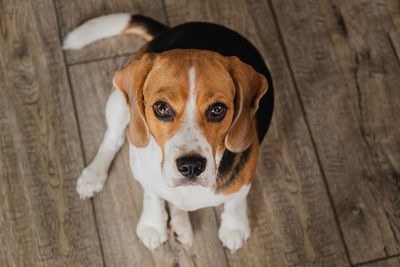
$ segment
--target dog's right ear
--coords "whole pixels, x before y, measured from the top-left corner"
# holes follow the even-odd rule
[[[149,143],[150,135],[145,116],[144,107],[143,87],[147,77],[152,67],[154,56],[153,54],[144,54],[141,58],[132,60],[127,66],[116,72],[113,81],[114,87],[122,92],[129,107],[130,111],[130,120],[127,131],[127,137],[129,142],[136,147],[145,147]]]

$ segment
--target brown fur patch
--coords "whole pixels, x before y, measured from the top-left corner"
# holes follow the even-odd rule
[[[142,37],[146,40],[149,41],[153,39],[154,37],[154,36],[148,33],[148,31],[139,25],[133,22],[129,22],[129,24],[119,33],[122,34],[131,33],[136,34]]]
[[[186,146],[187,147],[186,145],[183,145],[179,147],[179,152],[180,150],[181,154],[185,152],[187,150]]]

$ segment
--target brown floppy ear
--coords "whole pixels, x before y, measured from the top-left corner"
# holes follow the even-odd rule
[[[144,110],[143,86],[152,67],[154,54],[146,54],[141,58],[132,60],[127,66],[116,72],[113,81],[114,86],[122,92],[130,109],[130,120],[127,131],[127,137],[129,142],[136,147],[145,147],[149,143],[150,137],[149,129],[146,122]]]
[[[264,75],[257,72],[249,65],[240,61],[240,59],[236,57],[230,57],[230,70],[236,89],[236,93],[234,102],[235,108],[234,118],[225,138],[225,145],[227,149],[233,152],[239,152],[243,151],[253,143],[255,126],[253,125],[254,117],[258,108],[259,102],[261,98],[266,92],[268,88],[268,83]]]

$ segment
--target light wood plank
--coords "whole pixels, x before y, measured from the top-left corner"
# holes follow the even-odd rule
[[[251,40],[260,50],[270,67],[275,84],[276,107],[271,128],[261,149],[260,162],[252,189],[249,196],[249,215],[253,232],[247,244],[240,250],[232,255],[226,250],[230,266],[344,266],[348,264],[340,237],[313,149],[290,76],[268,4],[257,1],[205,1],[187,4],[183,1],[166,0],[166,9],[169,22],[173,25],[193,20],[210,21],[220,23],[236,30]]]
[[[126,143],[121,152],[117,157],[111,169],[108,180],[102,192],[96,195],[94,199],[103,249],[107,266],[176,266],[176,264],[183,266],[227,266],[224,253],[216,237],[217,233],[217,222],[212,209],[198,211],[191,214],[191,219],[194,230],[194,245],[189,251],[176,246],[171,240],[165,245],[151,253],[140,241],[135,232],[136,226],[141,213],[142,198],[142,190],[139,184],[134,180],[130,171],[128,149]],[[114,73],[120,68],[128,57],[118,57],[120,58],[98,61],[86,64],[75,65],[70,68],[71,76],[82,133],[83,143],[87,163],[93,158],[102,139],[105,128],[104,112],[106,100],[109,94]]]
[[[67,1],[55,0],[56,5],[63,38],[71,31],[79,25],[89,19],[103,15],[114,13],[129,13],[145,15],[154,18],[161,22],[166,23],[166,21],[161,0],[137,0],[133,1],[129,0],[112,1],[92,0],[84,0],[86,1],[77,0]],[[127,35],[110,38],[96,42],[80,50],[66,51],[66,54],[68,63],[74,63],[86,61],[129,53],[132,53],[139,49],[145,42],[143,38],[129,34]]]
[[[0,1],[0,157],[0,266],[102,266],[103,262],[94,220],[91,202],[82,203],[75,192],[75,179],[83,165],[83,161],[73,107],[59,40],[54,6],[52,1],[25,1],[23,5],[17,1]]]
[[[310,1],[298,2],[272,0],[291,65],[308,118],[339,218],[344,237],[353,263],[364,262],[400,253],[400,219],[399,215],[400,192],[399,188],[400,158],[400,129],[394,125],[400,125],[400,107],[398,103],[400,99],[400,69],[388,34],[395,31],[387,9],[387,1]]]

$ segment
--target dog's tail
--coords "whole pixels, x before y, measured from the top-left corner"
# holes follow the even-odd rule
[[[134,15],[126,13],[119,13],[97,17],[87,21],[76,28],[66,36],[63,45],[63,49],[68,50],[72,50],[79,49],[91,43],[101,39],[122,34],[133,33],[141,36],[147,40],[151,40],[158,34],[168,29],[169,27],[150,18],[139,15]]]

